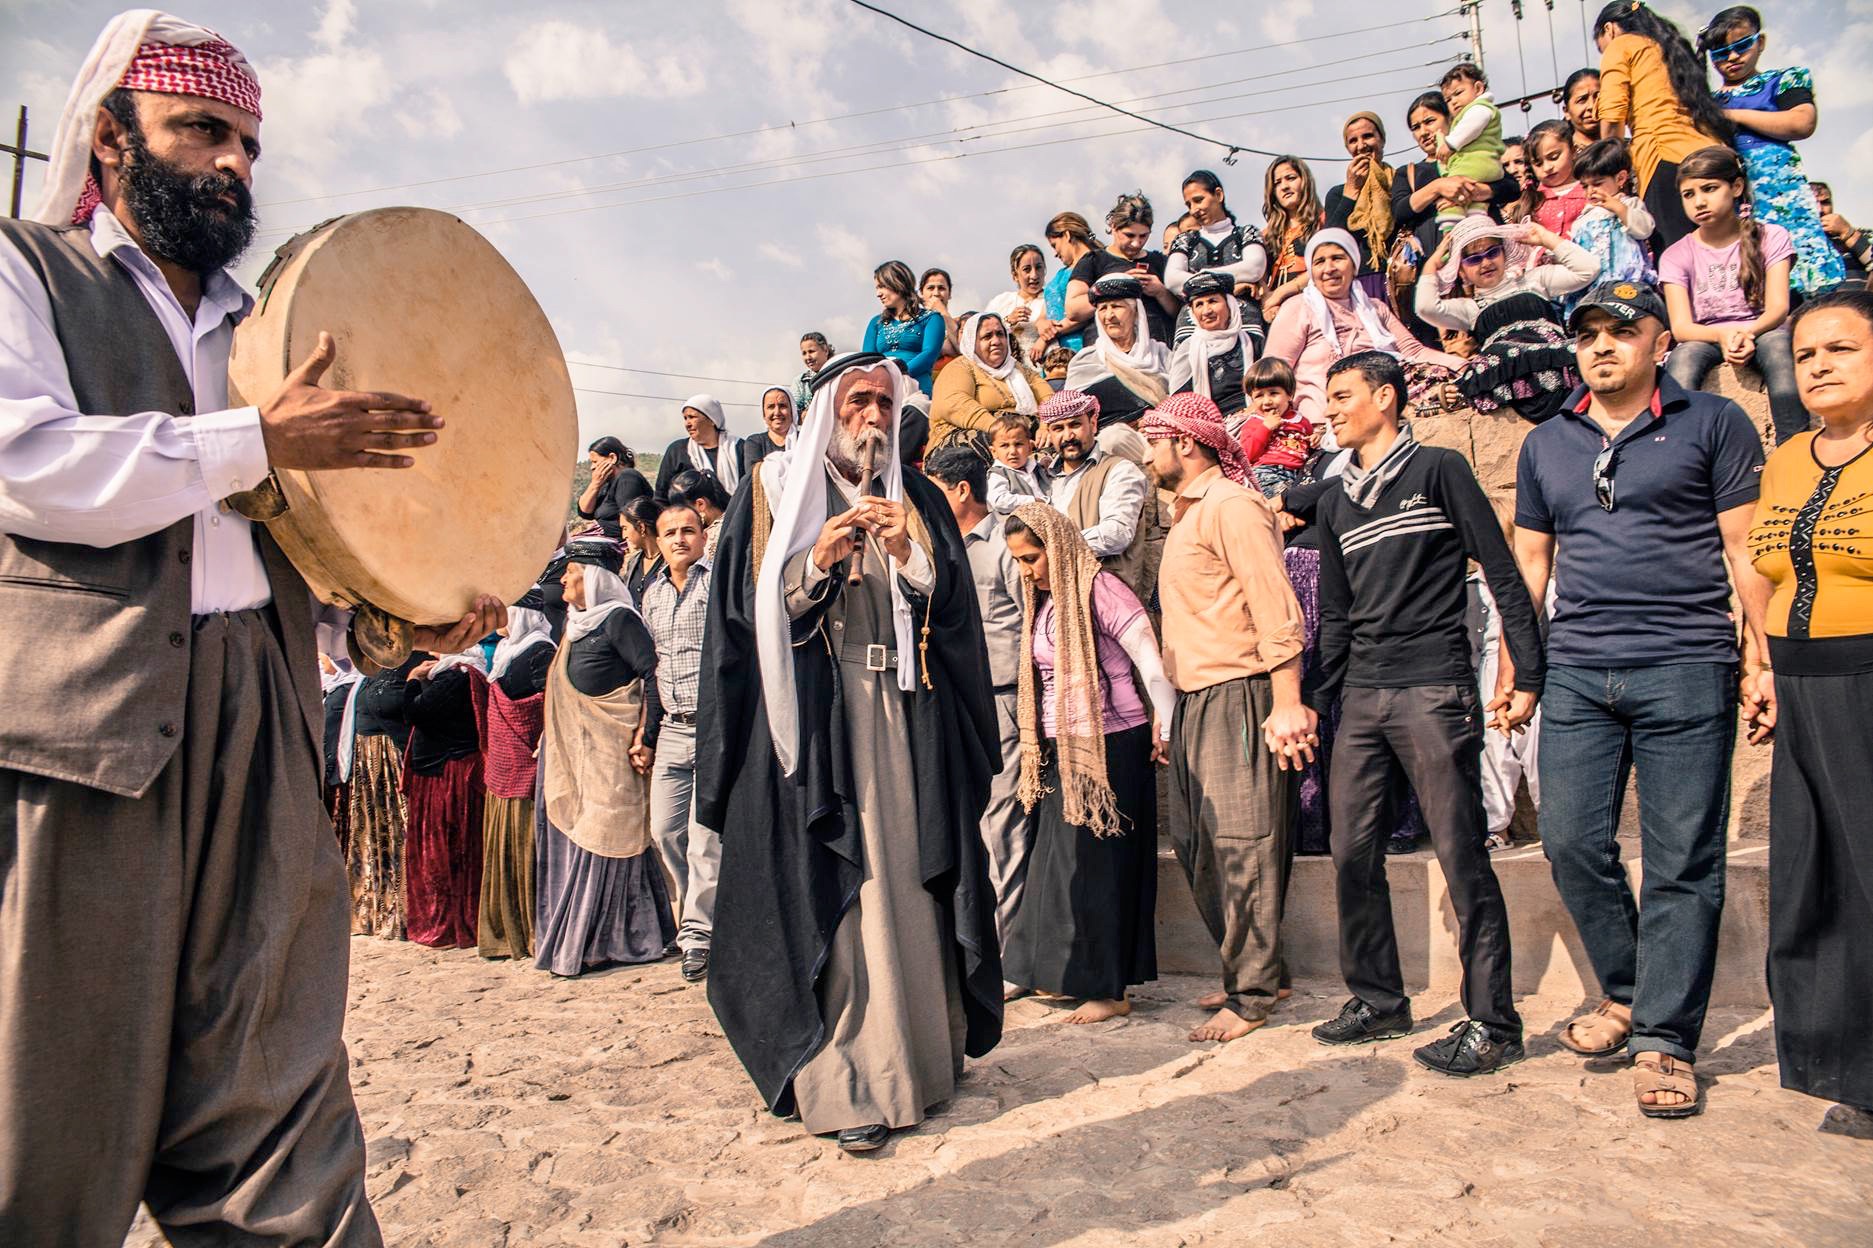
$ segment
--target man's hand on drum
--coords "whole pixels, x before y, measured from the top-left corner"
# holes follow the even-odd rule
[[[327,389],[317,384],[337,355],[332,335],[321,331],[317,348],[258,409],[268,458],[271,467],[311,470],[358,468],[396,469],[413,467],[415,459],[395,452],[433,444],[444,422],[421,400],[391,393]]]
[[[507,624],[507,608],[497,596],[481,595],[476,598],[473,610],[453,624],[415,627],[413,648],[438,655],[456,654]]]

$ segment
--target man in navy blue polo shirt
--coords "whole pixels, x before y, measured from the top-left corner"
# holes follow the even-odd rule
[[[1689,1117],[1702,1109],[1693,1068],[1713,976],[1724,887],[1729,778],[1738,707],[1738,642],[1727,567],[1749,566],[1746,542],[1764,457],[1758,433],[1733,401],[1680,388],[1660,368],[1669,345],[1665,306],[1649,287],[1617,281],[1589,291],[1570,320],[1583,385],[1561,412],[1528,435],[1519,461],[1515,550],[1531,594],[1539,601],[1553,572],[1556,592],[1543,705],[1540,829],[1557,884],[1607,999],[1563,1031],[1562,1044],[1583,1055],[1604,1056],[1630,1048],[1639,1110],[1650,1117]],[[1636,766],[1642,830],[1643,886],[1637,907],[1614,839],[1626,784]],[[1764,603],[1745,599],[1746,623],[1759,643]]]

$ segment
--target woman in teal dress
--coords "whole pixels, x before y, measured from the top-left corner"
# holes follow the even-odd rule
[[[1845,265],[1822,229],[1818,206],[1793,143],[1814,134],[1818,120],[1812,76],[1804,66],[1758,72],[1766,41],[1759,12],[1745,5],[1721,10],[1699,36],[1699,46],[1724,82],[1713,93],[1736,129],[1735,147],[1744,163],[1756,217],[1789,230],[1797,251],[1790,278],[1792,290],[1809,297],[1830,289],[1845,280]]]
[[[874,271],[875,288],[882,310],[867,323],[862,349],[867,352],[881,352],[895,359],[928,397],[932,392],[932,374],[943,345],[946,325],[942,316],[925,308],[917,293],[913,273],[903,262],[894,260],[881,265]]]

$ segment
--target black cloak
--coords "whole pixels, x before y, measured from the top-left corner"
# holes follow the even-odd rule
[[[726,1036],[773,1113],[793,1112],[793,1077],[827,1040],[816,991],[836,928],[857,897],[863,874],[862,845],[841,703],[841,676],[823,634],[825,611],[845,585],[845,574],[835,569],[834,587],[809,614],[793,622],[795,677],[802,737],[796,775],[784,778],[773,753],[755,645],[751,478],[740,485],[724,518],[711,580],[697,719],[696,819],[723,839],[708,995]],[[911,591],[910,604],[921,626],[928,608],[928,689],[920,682],[910,699],[910,742],[916,798],[922,883],[938,902],[940,936],[952,951],[967,1022],[965,1053],[980,1057],[999,1043],[1002,1027],[1002,980],[993,891],[979,825],[1000,753],[985,641],[965,548],[944,496],[920,474],[904,472],[905,499],[921,516],[933,542],[934,603]],[[932,1008],[940,1008],[942,986],[932,985]]]

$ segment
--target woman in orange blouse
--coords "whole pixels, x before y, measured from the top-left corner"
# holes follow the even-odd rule
[[[1702,59],[1678,28],[1637,0],[1615,0],[1602,9],[1595,23],[1596,42],[1602,54],[1597,112],[1601,138],[1624,138],[1628,129],[1639,194],[1657,223],[1653,243],[1660,251],[1692,231],[1677,190],[1677,165],[1686,155],[1714,143],[1730,145],[1735,132],[1709,88]]]
[[[1775,735],[1771,796],[1769,975],[1782,1084],[1835,1103],[1821,1129],[1873,1139],[1873,940],[1873,724],[1867,712],[1873,705],[1873,294],[1853,290],[1817,298],[1796,313],[1793,334],[1797,382],[1804,405],[1823,427],[1787,440],[1767,461],[1750,541],[1756,584],[1738,583],[1744,603],[1766,599],[1770,666],[1746,664],[1744,698],[1755,743]]]

